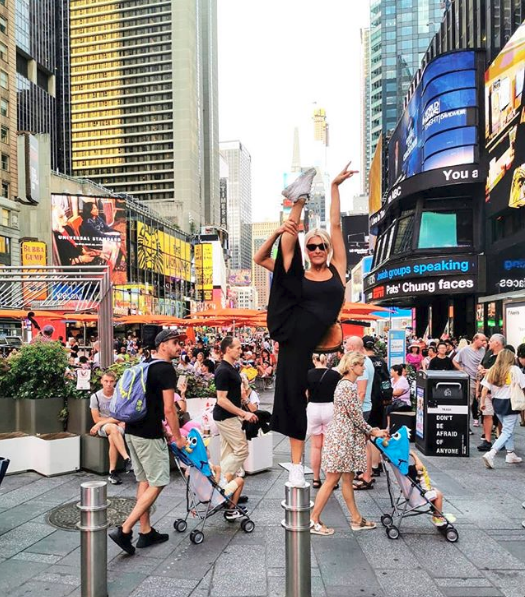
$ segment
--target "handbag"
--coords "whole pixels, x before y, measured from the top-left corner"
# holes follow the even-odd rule
[[[342,345],[343,341],[343,331],[341,322],[337,321],[329,327],[327,331],[314,351],[316,353],[330,353],[338,351]]]
[[[511,382],[511,387],[510,398],[512,410],[517,411],[521,411],[525,410],[525,394],[519,383],[513,378]]]

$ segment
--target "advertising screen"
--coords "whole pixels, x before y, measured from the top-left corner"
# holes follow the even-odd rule
[[[389,143],[389,189],[410,177],[436,169],[477,163],[477,126],[478,120],[477,59],[474,51],[460,51],[438,57],[427,66],[421,80],[407,106]]]
[[[515,33],[485,73],[485,118],[486,122],[485,133],[489,164],[489,168],[486,187],[486,199],[489,204],[489,212],[496,213],[508,207],[519,208],[525,206],[525,118],[524,91],[525,56],[525,22]]]
[[[103,197],[62,195],[55,194],[51,196],[52,206],[52,223],[53,239],[52,256],[53,266],[109,265],[112,282],[116,284],[125,284],[127,280],[126,235],[126,204],[124,199]]]
[[[368,215],[350,215],[342,217],[342,226],[343,238],[347,255],[347,271],[351,271],[352,268],[360,262],[362,258],[370,253],[369,238],[369,220]]]
[[[162,275],[177,279],[190,280],[191,269],[189,244],[164,231],[159,230],[156,226],[137,221],[137,256],[139,269],[150,270]]]

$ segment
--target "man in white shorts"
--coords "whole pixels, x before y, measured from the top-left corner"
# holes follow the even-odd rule
[[[110,483],[118,485],[122,483],[121,479],[115,471],[119,453],[124,460],[126,472],[130,472],[132,468],[131,460],[126,448],[124,440],[125,424],[111,417],[110,410],[110,403],[113,396],[116,380],[116,376],[114,372],[108,371],[101,377],[102,389],[92,395],[90,401],[90,408],[94,424],[89,433],[94,436],[107,437],[109,442],[109,459],[110,463],[108,479]]]

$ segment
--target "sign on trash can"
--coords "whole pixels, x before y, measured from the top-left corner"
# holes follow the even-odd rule
[[[435,371],[420,371],[417,376],[416,395],[416,443],[418,447],[425,455],[436,456],[449,456],[469,457],[469,376],[463,372]]]

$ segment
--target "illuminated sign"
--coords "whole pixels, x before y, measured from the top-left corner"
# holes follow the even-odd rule
[[[434,294],[447,294],[470,293],[477,291],[477,281],[475,276],[455,276],[453,277],[440,277],[435,279],[402,281],[395,283],[388,283],[374,288],[370,291],[366,291],[366,300],[409,298],[416,296],[426,296]]]
[[[508,344],[509,344],[517,348],[520,344],[525,343],[525,303],[513,303],[505,306],[505,333]]]
[[[191,277],[191,267],[190,244],[154,226],[141,222],[137,222],[137,256],[139,269],[151,270],[157,273],[174,278],[190,281]]]
[[[202,243],[204,244],[195,245],[194,249],[195,261],[195,270],[196,282],[195,286],[196,292],[196,300],[201,301],[213,301],[213,247],[211,243]]]
[[[22,266],[33,266],[38,267],[47,265],[47,246],[45,242],[41,241],[24,241],[21,245],[21,262]],[[46,300],[48,295],[47,290],[47,286],[45,282],[29,282],[23,284],[23,295],[26,302]]]
[[[474,51],[459,51],[440,56],[432,61],[424,71],[420,82],[413,94],[389,143],[388,186],[391,190],[404,181],[416,175],[438,169],[446,170],[462,165],[472,165],[478,161],[478,139],[477,126],[479,118],[478,113],[478,57]],[[459,177],[448,182],[464,182],[465,178]],[[424,188],[429,188],[435,185],[427,180]]]
[[[525,206],[525,105],[524,100],[525,70],[525,24],[522,24],[487,70],[485,76],[485,119],[486,123],[485,136],[489,162],[489,168],[486,187],[486,198],[490,215],[499,212],[509,207],[518,208]]]

